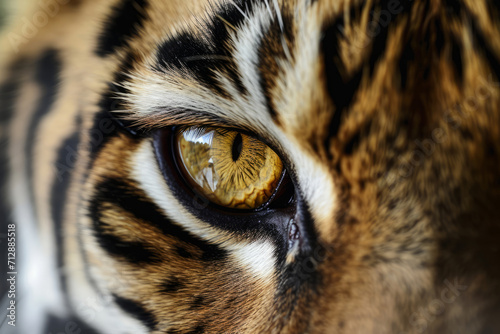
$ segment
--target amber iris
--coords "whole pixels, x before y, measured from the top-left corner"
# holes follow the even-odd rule
[[[242,133],[221,128],[205,128],[191,127],[176,131],[176,146],[179,164],[187,181],[200,193],[215,204],[232,209],[257,209],[269,201],[276,189],[283,172],[283,165],[277,154],[265,144],[257,139]]]

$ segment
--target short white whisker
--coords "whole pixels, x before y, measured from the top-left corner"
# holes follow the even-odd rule
[[[284,25],[281,11],[279,7],[277,0],[273,0],[273,2],[277,15],[277,16],[279,23],[281,31],[284,32]]]
[[[234,0],[230,0],[230,1],[236,8],[246,19],[246,20],[250,21],[250,19],[246,14],[237,4]]]
[[[285,55],[290,64],[292,63],[292,58],[291,53],[286,40],[284,36],[283,35],[281,40],[283,49],[284,49]]]
[[[273,18],[273,15],[270,7],[269,2],[268,0],[265,0],[265,3],[268,11],[271,18]]]

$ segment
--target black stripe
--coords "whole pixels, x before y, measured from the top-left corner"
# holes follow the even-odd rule
[[[402,92],[407,91],[412,94],[416,88],[409,86],[412,84],[417,84],[427,80],[435,64],[432,60],[442,56],[445,46],[450,47],[445,56],[449,58],[449,62],[454,68],[456,75],[455,80],[457,84],[461,84],[463,77],[463,69],[461,55],[462,50],[460,44],[444,26],[439,17],[435,15],[422,16],[421,22],[412,23],[422,28],[412,32],[411,25],[406,27],[405,36],[401,43],[405,45],[399,58],[400,88]],[[421,12],[427,13],[431,11],[428,0]],[[413,70],[411,80],[408,80],[408,72],[411,67]],[[454,15],[456,9],[446,10],[450,15]]]
[[[169,328],[169,331],[168,329],[167,334],[180,334],[183,332],[175,328]]]
[[[415,52],[413,48],[412,47],[411,43],[406,43],[405,47],[404,47],[400,57],[400,60],[398,68],[399,68],[400,82],[400,87],[402,91],[406,90],[408,85],[408,64],[415,61]]]
[[[22,59],[15,62],[10,68],[4,81],[0,86],[0,127],[2,127],[2,132],[0,132],[0,246],[1,244],[0,257],[0,298],[3,297],[3,293],[7,291],[6,273],[10,271],[7,267],[8,266],[7,251],[8,246],[7,239],[8,225],[13,223],[11,216],[11,210],[5,200],[11,197],[6,193],[6,184],[9,177],[8,138],[8,134],[7,130],[10,122],[13,115],[14,109],[22,83],[21,79],[23,75],[22,70],[26,67],[27,61]]]
[[[467,22],[470,22],[472,34],[474,38],[473,42],[476,50],[483,54],[489,63],[497,78],[500,78],[500,57],[499,57],[485,38],[480,27],[478,18],[472,13],[469,10],[462,1],[452,0],[444,0],[444,5],[449,15],[452,15],[458,19],[464,20],[464,15]],[[458,78],[463,82],[463,74],[462,45],[456,38],[452,38],[451,43],[452,48],[451,55],[453,64],[457,73]],[[500,6],[497,1],[486,1],[486,4],[489,10],[490,17],[494,22],[497,18],[500,10]]]
[[[56,172],[56,177],[52,186],[51,199],[51,208],[54,224],[57,253],[57,265],[61,282],[62,289],[66,296],[67,286],[66,277],[64,274],[64,258],[63,254],[64,250],[63,229],[63,219],[68,196],[68,189],[70,185],[73,170],[76,166],[77,151],[80,140],[79,129],[82,121],[78,118],[75,132],[65,140],[59,149],[55,164]]]
[[[114,251],[113,240],[111,235],[102,233],[103,231],[99,221],[100,215],[99,213],[100,207],[99,203],[106,202],[114,203],[132,214],[138,219],[153,226],[166,235],[171,236],[186,243],[198,248],[201,253],[201,260],[206,261],[217,261],[224,260],[227,255],[226,251],[214,245],[208,243],[184,230],[161,214],[157,206],[153,203],[146,200],[141,190],[133,188],[130,184],[124,181],[111,178],[99,184],[96,188],[97,192],[90,209],[98,237],[103,239],[102,246],[111,252]],[[120,247],[125,247],[122,242]]]
[[[102,221],[101,211],[102,209],[101,205],[104,203],[104,199],[97,198],[91,201],[91,204],[89,208],[91,218],[93,222],[94,230],[96,239],[100,246],[102,248],[111,255],[115,256],[127,261],[132,264],[139,265],[161,263],[162,260],[160,255],[153,250],[144,242],[134,241],[136,242],[125,241],[118,237],[112,234],[112,227],[108,224]]]
[[[102,148],[113,138],[118,136],[122,132],[110,112],[111,109],[107,109],[105,106],[109,105],[113,106],[114,100],[107,93],[102,97],[100,106],[101,110],[94,115],[93,125],[89,131],[89,138],[88,149],[90,157],[89,162],[89,169],[90,169]]]
[[[156,328],[158,323],[153,313],[145,309],[141,303],[113,294],[113,299],[114,297],[115,302],[120,308],[140,321],[153,332]]]
[[[196,311],[207,306],[208,302],[205,298],[204,296],[200,295],[198,296],[196,296],[193,301],[192,301],[190,306],[190,310],[195,311]]]
[[[448,15],[453,15],[454,17],[461,18],[462,15],[465,8],[462,1],[454,0],[443,0],[443,6],[445,9]]]
[[[397,25],[404,18],[408,16],[416,2],[412,0],[403,0],[401,4],[401,9],[400,13],[395,14],[387,24],[377,23],[377,27],[369,27],[369,30],[372,29],[370,33],[374,33],[376,35],[372,40],[372,47],[370,52],[370,56],[366,62],[369,66],[369,70],[370,76],[373,75],[375,68],[379,61],[385,53],[388,37],[388,33],[390,28]],[[394,0],[381,0],[378,4],[374,4],[373,9],[381,9],[383,10],[392,7],[390,4]],[[425,7],[423,12],[429,12],[429,1],[424,1]],[[373,13],[371,13],[372,17]]]
[[[378,25],[379,31],[376,35],[372,40],[372,46],[371,50],[370,55],[367,62],[369,66],[369,70],[370,78],[373,74],[376,66],[384,54],[386,49],[388,37],[389,27],[392,24],[388,24],[384,26],[377,23]],[[380,5],[382,9],[383,8],[387,8],[389,0],[387,1],[382,1]],[[404,15],[403,13],[398,15]]]
[[[329,133],[325,141],[328,153],[329,150],[330,139],[336,137],[340,128],[344,112],[349,108],[359,88],[365,65],[368,65],[368,74],[372,76],[378,63],[385,53],[389,30],[391,26],[397,25],[411,10],[413,3],[412,1],[406,0],[401,5],[402,11],[395,16],[388,24],[380,24],[375,27],[368,27],[372,31],[368,33],[375,35],[372,39],[371,48],[369,55],[357,71],[349,75],[340,57],[339,50],[339,45],[341,32],[345,24],[342,14],[331,24],[326,27],[321,42],[321,49],[324,56],[327,90],[335,107],[335,112],[329,126]],[[350,13],[352,19],[362,12],[362,5],[351,6]],[[389,8],[389,4],[391,0],[385,0],[375,5],[373,9],[382,9]]]
[[[474,42],[475,48],[478,52],[482,53],[488,62],[497,79],[500,79],[500,58],[492,48],[490,44],[486,40],[482,33],[482,31],[479,26],[477,21],[472,14],[469,16],[473,18],[470,21],[471,31],[474,38]]]
[[[177,245],[176,250],[177,254],[182,257],[188,259],[192,259],[193,257],[193,253],[192,255],[189,251],[182,247],[178,246]]]
[[[363,138],[368,138],[369,136],[372,124],[372,120],[368,118],[358,131],[353,134],[352,135],[348,141],[344,144],[343,151],[345,155],[352,155],[357,148],[359,147],[360,143]]]
[[[494,22],[498,21],[498,20],[500,13],[500,4],[498,1],[494,0],[486,0],[486,4],[488,12],[489,13],[492,20]]]
[[[455,38],[451,38],[451,54],[452,62],[451,62],[455,70],[455,72],[457,76],[458,81],[461,85],[463,83],[464,75],[464,71],[462,55],[462,47],[459,43]]]
[[[104,231],[105,224],[98,220],[94,226],[96,230],[96,238],[100,246],[111,255],[121,258],[132,264],[138,265],[153,264],[157,264],[162,262],[160,255],[148,248],[145,243],[139,242],[124,241],[118,237]]]
[[[271,93],[276,84],[280,69],[279,60],[288,60],[286,56],[291,56],[293,62],[294,52],[295,35],[293,30],[294,24],[293,18],[286,10],[281,10],[283,23],[283,32],[277,19],[274,20],[260,43],[258,55],[259,59],[260,83],[262,87],[265,98],[268,111],[273,119],[277,122],[277,111]],[[287,55],[283,43],[284,38],[290,53],[290,55]]]
[[[0,124],[6,124],[12,117],[14,110],[14,106],[17,99],[22,82],[22,70],[27,66],[28,62],[26,59],[20,59],[15,62],[10,67],[6,78],[0,87]]]
[[[123,86],[127,79],[127,76],[133,67],[135,60],[133,53],[128,53],[123,60],[116,71],[113,79],[103,93],[99,102],[99,107],[100,111],[95,114],[92,127],[89,131],[89,145],[88,149],[90,154],[89,171],[99,151],[113,138],[122,133],[129,135],[136,135],[140,132],[135,129],[132,125],[120,119],[121,114],[114,111],[117,110],[124,110],[127,108],[123,105],[123,101],[117,96],[129,93]]]
[[[195,326],[192,330],[187,333],[188,334],[201,334],[205,333],[205,326],[201,323]]]
[[[337,136],[340,126],[342,115],[346,108],[350,105],[352,100],[360,85],[362,72],[359,71],[351,77],[347,77],[347,71],[340,58],[339,53],[339,37],[340,33],[339,29],[343,29],[344,25],[343,15],[326,28],[321,43],[321,48],[323,52],[327,89],[330,96],[335,107],[335,111],[329,127],[329,134],[327,138],[326,147],[329,148],[329,139]]]
[[[35,78],[35,82],[39,85],[42,90],[40,101],[37,101],[36,109],[33,115],[28,128],[26,145],[25,149],[29,183],[33,188],[33,173],[34,149],[38,127],[46,115],[50,112],[55,101],[59,86],[62,67],[58,51],[49,48],[38,61],[36,65]],[[32,196],[34,196],[33,189],[32,190]]]
[[[161,286],[161,292],[169,294],[172,293],[176,292],[180,289],[184,287],[184,285],[178,278],[174,277],[166,280]]]
[[[113,9],[112,13],[106,20],[103,34],[99,37],[98,44],[95,51],[99,56],[104,57],[114,53],[116,49],[127,45],[130,38],[135,36],[143,26],[146,16],[146,12],[148,5],[147,0],[121,0]]]
[[[357,147],[359,146],[361,139],[361,131],[359,131],[355,133],[345,145],[343,149],[345,155],[352,155],[352,154]]]
[[[234,4],[221,5],[211,17],[211,21],[206,28],[208,39],[201,39],[190,32],[182,32],[162,44],[158,50],[156,69],[160,71],[171,68],[177,70],[181,73],[187,72],[207,87],[222,96],[229,97],[228,93],[221,86],[214,72],[222,72],[232,81],[241,94],[247,94],[246,89],[242,83],[242,79],[230,47],[230,33],[232,28],[225,23],[227,22],[237,29],[243,24],[246,15],[250,15],[253,9],[254,1],[236,1],[237,5],[245,12],[241,13]]]

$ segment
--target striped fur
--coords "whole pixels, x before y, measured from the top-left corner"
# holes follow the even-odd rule
[[[69,0],[52,1],[22,13],[4,32],[0,46],[0,128],[0,214],[3,222],[16,222],[19,235],[19,282],[21,290],[18,323],[21,333],[64,332],[70,325],[87,333],[491,333],[500,331],[500,268],[498,264],[500,228],[500,6],[491,0]],[[254,134],[279,153],[295,187],[295,202],[287,207],[233,216],[211,208],[202,198],[194,198],[172,175],[168,139],[172,127],[184,125],[229,127]],[[36,31],[27,35],[27,24],[35,25]],[[38,27],[41,12],[49,18]]]

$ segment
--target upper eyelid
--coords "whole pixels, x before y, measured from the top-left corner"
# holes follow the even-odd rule
[[[174,126],[202,126],[209,127],[207,126],[230,128],[240,128],[237,126],[233,125],[228,121],[222,118],[206,113],[187,110],[180,110],[176,112],[169,112],[167,113],[159,111],[148,115],[139,115],[132,112],[122,113],[116,117],[118,117],[127,122],[132,122],[135,127],[154,130],[155,129],[164,128]]]
[[[149,115],[140,115],[136,114],[132,111],[110,111],[110,117],[114,119],[120,126],[132,132],[139,133],[147,133],[164,128],[175,127],[183,127],[185,128],[193,126],[204,128],[210,127],[227,129],[227,130],[240,132],[265,142],[268,141],[260,135],[250,129],[250,127],[235,123],[218,116],[200,111],[186,110],[181,109],[175,112],[163,112],[160,110]]]
[[[234,124],[227,120],[209,113],[204,113],[200,111],[186,109],[173,113],[163,113],[160,111],[151,115],[143,115],[125,114],[122,112],[111,112],[113,118],[119,118],[118,123],[123,125],[125,129],[135,135],[142,135],[147,136],[160,129],[184,127],[185,128],[193,126],[202,127],[209,127],[224,128],[231,131],[235,131],[252,137],[259,140],[268,146],[287,164],[291,161],[284,153],[282,148],[278,141],[260,134],[252,130],[247,127]]]

